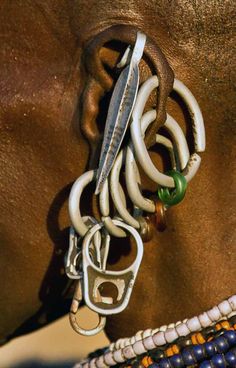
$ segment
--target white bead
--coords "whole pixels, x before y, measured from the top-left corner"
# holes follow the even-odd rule
[[[233,311],[235,311],[236,309],[236,295],[231,296],[228,300],[228,301],[230,304]]]
[[[148,329],[144,331],[143,330],[142,338],[144,338],[148,337],[152,335],[152,329]]]
[[[96,366],[99,368],[106,368],[107,366],[104,361],[104,355],[102,355],[98,357],[96,361]]]
[[[145,353],[147,351],[144,346],[142,341],[141,340],[136,342],[133,345],[133,349],[137,356],[138,355]]]
[[[212,322],[207,313],[205,312],[198,316],[201,325],[203,328],[208,327],[210,326]]]
[[[116,363],[116,362],[113,357],[113,352],[109,352],[104,354],[104,358],[105,364],[107,364],[109,366],[115,365]]]
[[[116,350],[120,348],[120,344],[122,339],[118,339],[115,344],[115,348]]]
[[[133,345],[136,341],[135,336],[132,336],[129,340],[130,344]]]
[[[220,312],[217,306],[216,306],[211,309],[212,310],[207,311],[207,313],[212,322],[216,322],[217,321],[222,317]]]
[[[155,348],[156,346],[153,340],[153,337],[151,336],[147,337],[143,340],[144,347],[148,350],[151,350]]]
[[[226,316],[233,311],[232,310],[230,303],[226,300],[222,302],[218,305],[218,307],[222,315]]]
[[[96,363],[96,358],[93,358],[89,363],[90,368],[97,368]]]
[[[172,323],[168,325],[167,328],[170,329],[175,327],[175,323]]]
[[[166,341],[165,336],[163,331],[161,331],[157,332],[157,333],[153,335],[153,340],[156,346],[161,346],[166,344]]]
[[[89,368],[90,366],[89,362],[85,362],[87,363],[83,363],[82,366],[84,368]],[[79,366],[80,366],[82,365],[78,365],[78,367],[79,368]],[[76,368],[77,368],[77,367],[76,366]]]
[[[109,351],[113,351],[115,348],[115,343],[114,342],[110,344],[109,347]]]
[[[113,356],[114,360],[118,363],[121,363],[125,361],[125,357],[123,355],[122,349],[121,349],[114,351]]]
[[[127,339],[125,339],[124,347],[131,345],[128,337]]]
[[[167,328],[167,325],[163,325],[165,326],[161,326],[159,329],[160,331],[165,332]]]
[[[187,321],[187,325],[190,331],[192,332],[199,331],[197,330],[201,329],[201,325],[199,321],[198,317],[194,317],[192,318]]]
[[[165,332],[165,338],[168,343],[171,343],[179,337],[175,329],[176,328],[168,328]]]
[[[138,331],[135,335],[136,342],[137,341],[138,341],[142,339],[142,335],[143,331],[142,330]]]
[[[189,328],[188,327],[185,323],[183,323],[179,324],[177,327],[176,325],[176,330],[179,336],[187,336],[190,332]]]
[[[135,357],[136,357],[136,355],[134,351],[132,346],[130,345],[126,347],[122,350],[122,351],[125,358],[127,359],[131,359]]]

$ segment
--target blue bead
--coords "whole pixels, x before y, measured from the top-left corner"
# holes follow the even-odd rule
[[[218,353],[222,353],[228,350],[230,346],[228,341],[225,337],[221,336],[216,339],[215,338],[214,344],[215,342],[216,348]]]
[[[232,346],[236,344],[236,332],[232,330],[228,330],[230,331],[226,331],[223,335],[227,340],[229,342],[230,346]]]
[[[228,363],[230,367],[234,367],[235,368],[236,366],[236,354],[231,351],[227,352],[225,355],[225,359],[227,363]]]
[[[210,357],[216,353],[216,347],[214,343],[212,342],[206,342],[204,345],[205,351],[207,356]]]
[[[192,352],[196,360],[199,361],[205,358],[204,349],[202,345],[193,345],[192,348]]]
[[[151,366],[150,364],[148,368],[159,368],[159,364],[156,363],[152,363]]]
[[[212,362],[214,367],[217,368],[224,368],[226,367],[226,363],[224,359],[224,355],[222,354],[217,354],[212,357],[211,362]]]
[[[191,365],[196,364],[196,361],[191,351],[191,349],[187,348],[188,349],[184,349],[181,355],[183,360],[186,365]]]
[[[210,361],[208,360],[207,360],[203,362],[199,365],[199,368],[212,368],[212,365]]]
[[[173,368],[168,358],[164,358],[160,360],[159,364],[160,368]]]
[[[175,368],[180,368],[184,367],[184,363],[180,354],[176,354],[174,355],[169,358],[171,365]]]

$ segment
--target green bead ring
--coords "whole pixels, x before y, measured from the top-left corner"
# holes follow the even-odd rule
[[[172,177],[175,183],[175,188],[171,189],[170,189],[166,187],[159,187],[158,190],[158,194],[159,198],[165,205],[172,206],[177,204],[181,202],[184,198],[187,186],[187,182],[184,176],[179,172],[174,170],[169,170],[171,171],[166,172],[166,174]]]

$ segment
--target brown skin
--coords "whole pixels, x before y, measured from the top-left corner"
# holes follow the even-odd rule
[[[68,223],[67,200],[71,183],[85,171],[86,167],[95,165],[94,156],[89,158],[89,145],[81,130],[83,118],[90,114],[95,118],[99,112],[98,99],[92,94],[105,95],[104,86],[89,84],[91,76],[86,65],[86,58],[89,40],[99,38],[98,34],[116,24],[125,24],[143,31],[159,46],[177,77],[187,85],[196,97],[202,109],[205,120],[207,140],[207,150],[203,155],[201,169],[189,186],[185,201],[168,212],[168,228],[163,234],[156,231],[151,242],[145,244],[145,254],[129,307],[122,314],[109,318],[106,331],[112,339],[132,334],[139,329],[156,326],[187,317],[200,312],[235,292],[236,262],[233,240],[235,230],[233,203],[233,122],[235,111],[233,50],[235,31],[233,27],[234,1],[201,1],[196,5],[194,1],[110,1],[50,1],[2,0],[0,11],[0,47],[1,177],[1,200],[0,267],[2,271],[0,305],[0,339],[4,340],[38,327],[65,313],[70,308],[67,299],[66,279],[62,272],[64,255],[67,248]],[[100,57],[112,70],[119,56],[120,46],[114,47],[110,44],[101,48]],[[168,110],[184,127],[190,123],[176,101],[169,99]],[[141,80],[145,79],[155,68],[155,61],[150,54],[141,64]],[[131,257],[124,242],[123,252],[120,256],[120,265],[128,264]],[[91,90],[92,103],[85,106],[81,104],[86,88]],[[143,188],[155,191],[156,187],[143,176]],[[86,204],[91,200],[88,192],[82,213],[90,213],[91,209]],[[101,116],[97,120],[98,130],[102,131],[104,120]],[[95,139],[94,152],[99,150],[99,136]],[[162,163],[159,155],[155,154],[156,163],[161,169]],[[153,98],[152,105],[157,101]]]

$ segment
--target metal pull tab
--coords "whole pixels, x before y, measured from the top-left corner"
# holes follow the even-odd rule
[[[134,284],[135,280],[143,255],[143,245],[142,240],[139,234],[135,229],[121,221],[113,219],[114,224],[128,231],[135,239],[137,247],[137,253],[135,261],[127,268],[121,271],[108,271],[103,267],[102,269],[96,266],[89,253],[90,243],[96,232],[102,228],[103,224],[96,224],[88,231],[84,239],[83,244],[82,256],[83,258],[83,295],[85,302],[90,309],[102,315],[108,315],[122,312],[128,304]],[[104,297],[101,295],[100,288],[105,283],[111,284],[117,288],[117,296],[116,300],[109,296]]]
[[[106,322],[106,317],[102,316],[99,315],[99,322],[97,326],[95,328],[91,329],[85,329],[79,326],[76,316],[81,302],[83,298],[81,279],[79,279],[77,283],[76,288],[71,306],[69,317],[70,323],[73,329],[78,333],[82,335],[89,336],[95,335],[104,329]]]

